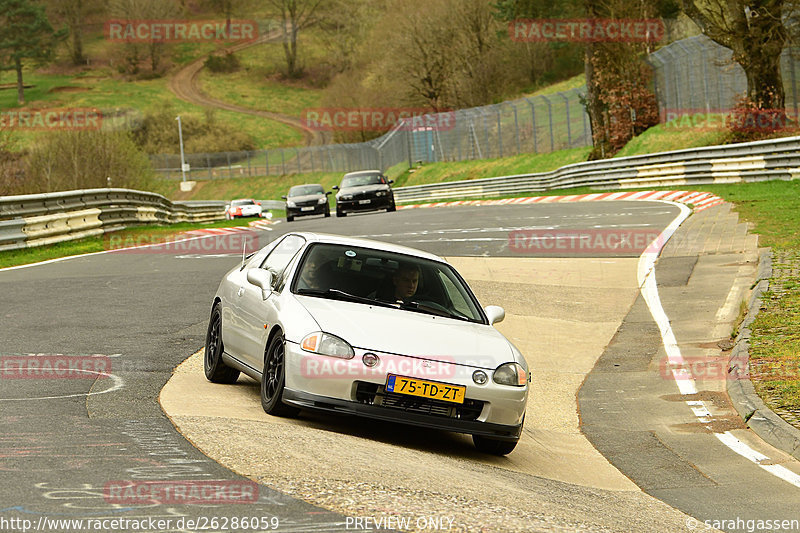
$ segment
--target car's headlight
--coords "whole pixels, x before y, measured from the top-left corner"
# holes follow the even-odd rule
[[[379,191],[374,194],[378,197],[385,196],[387,193],[384,191]]]
[[[526,385],[528,380],[528,375],[524,368],[519,363],[505,363],[495,370],[493,378],[494,382],[503,385],[516,386],[521,387]]]
[[[352,200],[353,196],[351,195],[343,195],[339,198],[342,200]]]
[[[326,203],[327,202],[327,198],[325,197],[323,197],[318,200],[318,205],[322,205]]]
[[[287,207],[294,208],[296,207],[296,203],[293,201],[287,200],[286,205],[287,203]]]
[[[306,336],[301,342],[301,348],[306,351],[319,354],[346,359],[350,359],[354,357],[354,350],[348,343],[340,338],[330,334],[322,332],[315,332]]]

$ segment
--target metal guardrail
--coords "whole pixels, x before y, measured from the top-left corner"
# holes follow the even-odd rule
[[[98,235],[128,226],[152,223],[204,222],[225,219],[225,202],[173,202],[162,196],[154,193],[124,189],[90,189],[53,193],[0,197],[0,251],[27,248]]]
[[[550,172],[401,187],[395,188],[395,198],[398,203],[439,200],[444,198],[475,197],[486,197],[582,187],[609,189],[734,183],[782,179],[787,180],[800,177],[800,137],[787,138],[721,146],[716,146],[573,164]]]

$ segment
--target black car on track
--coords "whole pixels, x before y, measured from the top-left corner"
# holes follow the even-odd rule
[[[388,180],[380,170],[370,170],[349,173],[344,176],[340,185],[332,187],[339,192],[336,195],[336,216],[341,217],[346,216],[348,212],[377,210],[384,209],[391,212],[396,210],[393,193],[390,186],[394,180]]]
[[[326,192],[322,186],[318,184],[305,184],[291,187],[287,196],[281,196],[286,202],[285,210],[287,222],[293,221],[295,217],[307,215],[317,215],[322,214],[326,217],[330,217],[330,208],[327,196],[331,194],[331,191]]]

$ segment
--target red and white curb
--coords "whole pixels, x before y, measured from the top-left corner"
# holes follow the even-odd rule
[[[182,235],[202,236],[213,235],[227,235],[245,232],[249,232],[255,229],[271,229],[269,226],[278,222],[266,220],[251,221],[247,227],[243,226],[224,228],[207,228],[187,231],[182,233]]]
[[[467,200],[418,204],[398,206],[398,209],[431,208],[436,207],[469,206],[522,205],[541,203],[563,203],[568,202],[636,200],[640,201],[653,200],[665,200],[693,206],[694,211],[700,211],[724,202],[722,198],[707,192],[685,191],[637,191],[631,192],[594,193],[590,194],[553,196],[524,197],[495,200]]]

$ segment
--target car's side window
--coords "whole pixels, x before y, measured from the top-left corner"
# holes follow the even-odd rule
[[[469,305],[464,297],[455,285],[441,270],[439,273],[439,277],[452,303],[454,309],[459,312],[468,316],[472,314]]]
[[[261,268],[268,270],[273,274],[273,287],[276,287],[280,280],[283,272],[292,259],[303,246],[306,240],[296,235],[289,235],[282,240],[266,258]]]

